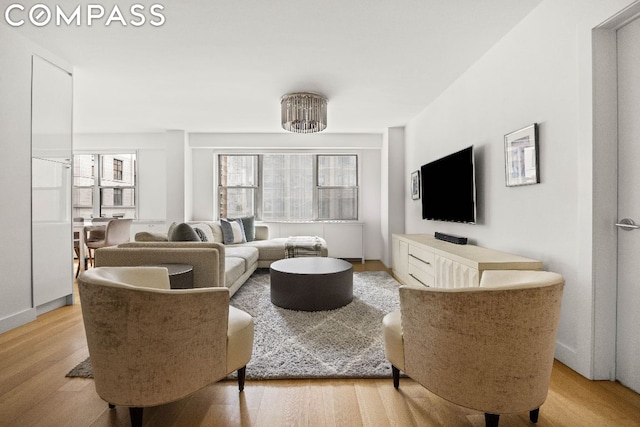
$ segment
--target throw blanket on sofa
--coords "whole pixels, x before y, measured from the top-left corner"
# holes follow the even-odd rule
[[[285,244],[285,258],[289,258],[311,256],[321,256],[321,249],[325,243],[323,239],[317,236],[290,236]]]

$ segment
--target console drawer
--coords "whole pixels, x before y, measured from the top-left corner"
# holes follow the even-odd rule
[[[408,278],[410,283],[414,285],[419,285],[423,286],[430,287],[434,286],[435,282],[434,275],[429,273],[418,267],[410,263],[408,269]]]
[[[435,274],[434,271],[435,255],[431,252],[423,250],[414,246],[410,246],[409,249],[408,263],[425,272],[433,276]]]

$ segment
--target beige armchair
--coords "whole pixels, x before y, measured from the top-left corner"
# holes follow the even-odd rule
[[[98,267],[82,273],[78,281],[82,311],[97,393],[112,407],[120,405],[129,407],[132,425],[142,425],[143,407],[160,405],[181,399],[237,370],[239,390],[243,391],[246,365],[251,358],[254,332],[253,320],[249,314],[229,306],[229,291],[225,288],[211,288],[170,290],[167,269],[160,267]]]
[[[539,410],[547,395],[553,361],[564,279],[559,274],[539,271],[484,271],[479,287],[457,289],[400,287],[400,309],[385,316],[383,323],[386,357],[392,364],[394,387],[399,388],[400,370],[438,396],[461,406],[484,412],[486,426],[498,426],[500,414],[529,412],[531,422],[537,422]]]

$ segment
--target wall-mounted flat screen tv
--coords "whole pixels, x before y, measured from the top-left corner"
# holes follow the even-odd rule
[[[473,145],[464,149],[421,166],[421,180],[422,192],[421,196],[422,206],[422,219],[469,223],[475,223],[476,219],[475,186],[475,179]]]

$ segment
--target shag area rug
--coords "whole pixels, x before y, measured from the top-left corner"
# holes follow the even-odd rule
[[[398,282],[385,272],[356,272],[353,279],[354,297],[351,303],[339,309],[329,311],[307,312],[284,309],[271,304],[269,273],[266,268],[255,272],[231,299],[231,305],[247,312],[254,318],[255,330],[253,355],[247,367],[246,374],[247,379],[322,378],[372,378],[391,377],[391,367],[384,355],[384,344],[382,334],[382,317],[399,307]],[[90,377],[90,360],[85,360],[66,376],[79,376]]]

